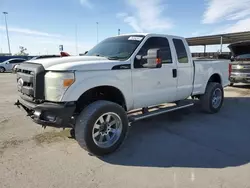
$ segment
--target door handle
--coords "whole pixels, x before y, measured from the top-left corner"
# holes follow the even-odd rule
[[[178,77],[177,76],[177,69],[172,69],[173,77],[174,78]]]

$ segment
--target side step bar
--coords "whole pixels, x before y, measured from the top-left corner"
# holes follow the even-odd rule
[[[159,109],[152,111],[147,112],[149,113],[135,115],[131,114],[128,114],[128,118],[130,123],[144,119],[148,118],[162,114],[174,111],[181,109],[190,107],[194,105],[194,103],[189,103],[191,102],[184,104],[176,106],[177,105],[173,106],[161,108],[157,108]]]

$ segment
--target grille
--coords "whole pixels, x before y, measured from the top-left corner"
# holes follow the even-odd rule
[[[250,69],[232,69],[232,74],[233,72],[236,73],[249,73],[250,75]]]
[[[27,62],[19,65],[17,71],[17,86],[18,90],[20,93],[21,97],[29,98],[31,100],[43,100],[44,98],[44,79],[45,71],[42,65],[41,64],[27,63]]]
[[[18,86],[18,91],[30,97],[34,98],[34,74],[31,74],[32,71],[24,70],[19,70],[17,74],[18,74],[17,80]]]
[[[250,64],[239,64],[235,65],[232,65],[232,72],[237,73],[250,73]]]

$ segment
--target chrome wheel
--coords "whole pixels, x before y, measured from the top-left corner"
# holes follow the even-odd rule
[[[216,88],[213,93],[212,98],[212,104],[213,108],[218,108],[220,106],[222,99],[222,92],[220,88]]]
[[[3,73],[5,70],[3,67],[0,67],[0,73]]]
[[[98,147],[103,148],[107,148],[113,146],[117,141],[120,137],[122,132],[122,122],[120,118],[117,114],[112,112],[108,112],[100,116],[95,123],[92,132],[92,137],[94,142]]]

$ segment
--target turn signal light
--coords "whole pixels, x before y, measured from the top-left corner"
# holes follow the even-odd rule
[[[161,64],[161,59],[160,58],[156,58],[156,62],[157,64]]]
[[[64,79],[63,81],[63,85],[64,87],[68,87],[74,83],[74,79]]]

